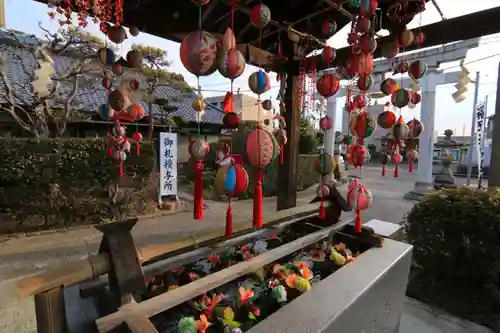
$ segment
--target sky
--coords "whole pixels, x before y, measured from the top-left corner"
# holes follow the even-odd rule
[[[500,35],[494,35],[486,38],[478,48],[469,50],[465,61],[467,69],[471,72],[473,78],[476,71],[480,71],[479,102],[488,98],[488,114],[493,114],[495,106],[495,91],[500,55]],[[452,84],[437,87],[435,128],[440,133],[449,128],[455,130],[455,135],[470,134],[473,102],[474,85],[469,84],[466,100],[458,104],[454,102],[451,96],[455,89]],[[6,27],[42,36],[37,22],[41,22],[44,28],[54,31],[58,29],[59,25],[48,17],[46,5],[30,0],[5,0],[6,6]],[[168,58],[172,63],[170,71],[182,74],[190,85],[197,86],[197,79],[183,67],[179,57],[179,44],[171,41],[147,34],[142,33],[135,37],[129,37],[120,47],[122,55],[126,54],[131,45],[135,43],[155,46],[167,50]],[[497,0],[436,0],[446,18],[451,18],[494,7],[499,4]],[[224,95],[230,87],[230,82],[219,74],[215,73],[209,76],[200,78],[200,83],[205,97]],[[409,24],[411,28],[438,22],[442,18],[429,1],[426,11]],[[251,73],[258,69],[252,66],[247,66],[245,73],[234,81],[234,90],[240,88],[242,93],[253,95],[248,89],[247,80]],[[346,42],[349,25],[329,40],[328,44],[336,48],[347,46]],[[261,98],[276,99],[279,84],[276,80],[276,76],[272,75],[272,89]],[[412,110],[403,109],[402,113],[405,118],[420,118],[420,107]],[[340,130],[342,117],[346,113],[340,111],[340,105],[335,123],[336,130]],[[441,64],[441,68],[456,72],[458,63]],[[98,36],[102,34],[95,25],[91,24],[86,30]]]

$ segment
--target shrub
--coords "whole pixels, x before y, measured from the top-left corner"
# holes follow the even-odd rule
[[[124,164],[125,177],[119,177],[117,164],[108,156],[102,139],[59,139],[41,141],[26,139],[0,139],[0,220],[0,233],[28,231],[79,224],[87,224],[99,222],[104,218],[119,214],[133,215],[146,208],[144,198],[152,196],[145,192],[151,184],[156,162],[154,146],[147,142],[141,143],[141,156],[131,154]],[[115,184],[119,184],[120,189],[115,197]],[[114,195],[114,201],[111,200],[110,195]]]
[[[302,154],[311,154],[316,153],[316,145],[317,147],[316,134],[313,132],[306,132],[303,134],[301,133],[299,140],[299,153]]]
[[[414,247],[414,259],[422,277],[418,286],[418,293],[425,294],[434,299],[448,295],[449,304],[441,303],[449,312],[456,312],[460,315],[487,314],[495,313],[500,318],[500,267],[500,190],[477,190],[464,188],[435,191],[414,206],[407,216],[405,228],[408,240]]]

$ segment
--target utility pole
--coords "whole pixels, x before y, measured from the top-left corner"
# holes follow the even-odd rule
[[[467,159],[468,157],[467,164],[467,181],[466,183],[468,187],[471,181],[472,169],[472,159],[474,148],[474,144],[476,116],[476,109],[478,101],[478,96],[480,80],[480,73],[478,70],[476,73],[475,86],[473,106],[472,112],[471,135],[470,144],[468,150]]]
[[[499,62],[498,69],[497,85],[496,96],[495,113],[493,118],[493,122],[491,154],[489,174],[488,187],[491,189],[500,187],[500,64]]]

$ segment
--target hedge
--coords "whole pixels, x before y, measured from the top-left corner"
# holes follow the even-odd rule
[[[153,172],[156,164],[154,146],[146,142],[141,143],[141,156],[136,156],[133,152],[124,163],[124,176],[120,178],[117,164],[108,155],[102,139],[59,139],[38,141],[31,139],[0,139],[0,222],[0,233],[24,232],[75,225],[100,223],[104,218],[116,217],[117,212],[128,215],[149,209],[144,203],[144,196],[152,197],[150,193],[145,193],[151,185]],[[116,183],[120,185],[119,192],[112,202],[110,197]]]

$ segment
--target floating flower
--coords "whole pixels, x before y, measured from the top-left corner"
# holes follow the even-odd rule
[[[210,327],[212,325],[204,314],[200,314],[200,319],[196,321],[196,327],[198,332],[201,333],[205,333],[209,326]]]
[[[208,257],[208,259],[211,264],[215,264],[220,263],[221,260],[219,255],[212,255]]]
[[[197,323],[193,317],[183,317],[185,318],[181,318],[179,322],[177,327],[179,333],[197,333],[198,329],[197,328]]]
[[[241,326],[242,325],[238,322],[234,320],[235,316],[233,309],[229,307],[226,307],[224,310],[224,316],[223,321],[224,325],[230,328],[237,328]]]
[[[194,281],[200,278],[200,277],[197,273],[191,272],[189,272],[188,275],[191,281]]]
[[[285,287],[281,285],[279,285],[272,288],[271,293],[272,297],[279,303],[283,303],[287,301],[287,292]]]
[[[330,260],[331,260],[338,266],[343,266],[346,262],[346,258],[343,256],[332,247],[332,249],[330,255]]]
[[[167,288],[167,291],[170,291],[178,288],[180,286],[176,284],[171,284],[173,285],[169,285]]]
[[[239,289],[240,299],[241,303],[245,304],[249,302],[250,299],[254,296],[254,292],[250,289],[245,289],[244,287],[240,287]]]

